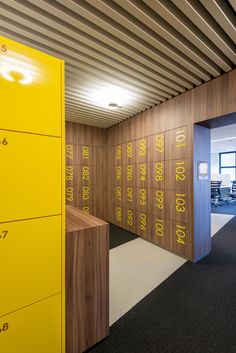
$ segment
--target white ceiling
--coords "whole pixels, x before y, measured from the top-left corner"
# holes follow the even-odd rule
[[[64,59],[66,63],[66,119],[77,122],[106,128],[140,112],[175,96],[231,70],[236,64],[236,31],[235,0],[93,0],[0,0],[0,33],[6,36],[50,54]],[[121,108],[108,108],[92,101],[91,96],[107,89],[109,94],[114,93],[117,87],[123,89],[126,99]]]
[[[236,151],[236,124],[232,124],[234,125],[223,126],[225,127],[216,128],[211,130],[211,153],[218,153],[223,152]]]

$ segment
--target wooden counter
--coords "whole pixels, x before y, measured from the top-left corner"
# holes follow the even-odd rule
[[[67,204],[66,209],[66,353],[81,353],[107,336],[109,331],[109,224],[93,216],[84,214],[83,212]]]

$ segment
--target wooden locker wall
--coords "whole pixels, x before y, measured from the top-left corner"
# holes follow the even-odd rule
[[[78,208],[86,212],[104,220],[106,219],[106,180],[107,174],[106,151],[106,130],[104,129],[79,124],[71,122],[66,122],[66,173],[65,177],[66,181],[66,203]]]
[[[147,240],[190,260],[194,260],[200,257],[199,249],[206,248],[205,244],[210,242],[204,236],[194,240],[194,207],[201,207],[193,198],[193,169],[194,123],[202,122],[207,119],[231,113],[236,111],[236,69],[228,73],[159,105],[112,127],[107,130],[108,168],[107,211],[107,220],[125,229],[132,231]],[[202,256],[207,255],[203,251]]]

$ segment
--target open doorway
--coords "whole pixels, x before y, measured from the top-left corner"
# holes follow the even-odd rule
[[[216,128],[211,130],[211,187],[211,207],[212,213],[226,214],[228,213],[236,215],[236,124]],[[214,191],[214,181],[216,186],[219,185],[219,189]]]
[[[227,223],[236,215],[236,123],[231,125],[223,126],[211,129],[211,206],[212,234],[213,235]]]

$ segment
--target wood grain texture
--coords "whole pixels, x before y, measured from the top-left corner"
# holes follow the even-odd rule
[[[66,209],[66,348],[68,353],[81,353],[107,336],[109,332],[109,234],[109,224],[90,215],[86,215],[81,211],[71,206],[67,206]]]
[[[96,216],[103,219],[107,219],[106,212],[106,200],[107,186],[106,180],[107,176],[107,166],[106,159],[107,155],[106,144],[106,130],[70,122],[66,122],[66,203],[81,209],[85,212]]]
[[[116,172],[113,165],[117,164],[122,171],[119,183],[123,186],[127,186],[127,172],[125,172],[128,163],[127,144],[132,144],[132,164],[135,164],[136,192],[132,193],[136,199],[136,207],[132,208],[135,225],[136,233],[150,241],[179,255],[194,261],[207,253],[207,246],[194,246],[195,237],[194,228],[194,192],[194,177],[193,173],[194,167],[194,123],[202,122],[208,119],[236,112],[236,69],[226,74],[206,83],[125,121],[107,130],[107,141],[108,151],[112,149],[116,150],[117,146],[121,146],[122,153],[118,161],[111,158],[108,161],[108,185],[112,184]],[[118,214],[122,219],[117,224],[127,229],[127,199],[121,200],[122,207],[119,206],[108,197],[107,204],[109,211],[108,220],[113,221]],[[155,193],[158,189],[164,192],[164,212],[158,212],[155,208]],[[139,207],[139,198],[140,188],[147,188],[147,212]],[[140,212],[146,213],[148,232],[147,237],[140,231]],[[141,180],[140,167],[141,163],[146,164],[146,180]],[[140,141],[146,141],[146,156],[140,156]],[[155,236],[156,226],[159,234],[163,224],[163,235]],[[184,206],[187,210],[178,207],[180,211],[175,210],[177,206]],[[122,196],[127,197],[127,193],[123,191]],[[128,186],[135,187],[131,181]],[[162,221],[158,226],[158,218]],[[184,196],[177,196],[177,194],[184,194]]]

